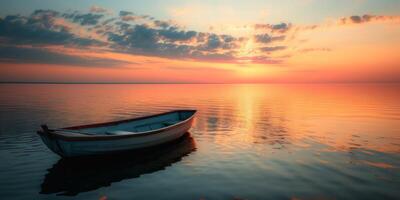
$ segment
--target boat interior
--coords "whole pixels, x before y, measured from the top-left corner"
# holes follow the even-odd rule
[[[73,128],[69,129],[62,129],[66,132],[70,132],[91,135],[115,135],[136,134],[155,130],[163,128],[174,125],[191,117],[196,111],[179,111],[167,113],[159,115],[142,118],[126,121],[122,121],[118,123],[107,124],[99,126],[87,128],[77,129]]]

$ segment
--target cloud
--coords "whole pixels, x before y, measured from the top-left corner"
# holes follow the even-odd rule
[[[163,29],[158,31],[159,35],[165,39],[172,41],[184,41],[192,39],[196,37],[197,33],[196,31],[180,31],[175,27],[171,27],[168,29]]]
[[[400,16],[394,16],[374,15],[367,14],[363,15],[359,15],[361,16],[356,15],[345,17],[331,21],[328,21],[321,24],[308,25],[304,26],[295,26],[293,27],[295,31],[300,31],[315,30],[320,28],[324,28],[337,26],[348,25],[358,25],[376,22],[377,23],[392,23],[399,24],[400,22]]]
[[[330,48],[305,48],[303,49],[298,50],[299,52],[304,53],[319,51],[320,52],[329,52],[333,50]]]
[[[71,33],[69,27],[55,23],[55,18],[60,15],[57,12],[45,10],[36,10],[31,16],[27,17],[16,15],[11,15],[7,16],[3,19],[0,19],[0,37],[1,37],[10,44],[21,45],[77,45],[99,45],[103,44],[99,41],[88,38],[82,38]]]
[[[134,13],[129,11],[120,11],[119,14],[119,16],[125,16],[130,15],[134,15]]]
[[[92,6],[89,13],[73,12],[62,13],[50,10],[36,10],[29,16],[9,15],[0,19],[0,45],[17,48],[24,46],[33,48],[18,50],[25,51],[31,55],[43,55],[46,54],[37,50],[35,54],[30,51],[38,46],[45,46],[57,45],[72,48],[94,48],[102,52],[117,52],[126,54],[150,56],[177,59],[189,59],[201,61],[225,62],[229,63],[250,61],[254,63],[274,64],[283,62],[286,58],[274,56],[273,52],[285,50],[292,54],[297,52],[304,53],[314,51],[328,51],[328,48],[301,49],[301,43],[289,43],[300,31],[309,30],[316,30],[320,27],[354,24],[360,24],[378,21],[397,21],[400,17],[392,16],[376,16],[372,15],[352,16],[338,19],[331,23],[303,26],[289,23],[267,24],[256,24],[249,26],[254,28],[254,32],[249,33],[248,36],[237,37],[227,34],[219,34],[208,31],[204,32],[193,30],[188,30],[172,21],[155,19],[147,15],[138,15],[129,11],[120,11],[117,16],[105,13],[107,9],[97,6]],[[61,63],[67,63],[66,59],[78,61],[78,58],[62,57],[50,52],[53,58],[59,56]],[[7,56],[0,55],[4,59],[18,59],[7,54]],[[81,60],[83,64],[88,63],[99,64],[85,60]],[[115,65],[122,64],[112,60]],[[57,63],[55,59],[48,62]],[[245,47],[248,43],[250,48]],[[73,65],[77,64],[69,61]],[[2,53],[6,53],[3,49]]]
[[[281,32],[285,32],[291,28],[291,24],[281,23],[280,24],[272,25],[271,28],[274,33],[274,31]]]
[[[358,16],[356,15],[348,17],[342,18],[339,20],[339,24],[345,25],[346,24],[359,24],[371,22],[400,22],[400,16],[382,16],[372,15],[364,14],[366,15]]]
[[[280,33],[284,33],[291,29],[292,28],[292,24],[288,23],[281,23],[279,24],[255,24],[254,27],[257,30],[267,30],[273,33],[276,32]]]
[[[200,71],[204,71],[208,72],[212,71],[214,72],[218,71],[225,72],[231,72],[235,71],[231,69],[217,68],[209,67],[205,66],[201,67],[193,67],[189,66],[181,67],[171,66],[167,66],[166,69],[174,70],[178,70],[193,71],[197,72]]]
[[[121,16],[121,19],[124,21],[136,21],[142,19],[142,17],[133,15],[124,15],[126,16]]]
[[[68,31],[66,27],[54,27],[51,19],[46,18],[45,20],[38,20],[38,18],[29,18],[18,16],[12,16],[12,15],[0,20],[0,36],[4,37],[14,43],[18,43],[45,44],[63,44],[67,40],[74,38]]]
[[[120,11],[119,14],[120,19],[123,21],[129,21],[134,22],[140,20],[146,20],[150,19],[150,17],[146,15],[136,15],[135,13],[127,11]]]
[[[115,23],[115,28],[119,32],[106,32],[109,41],[117,45],[112,47],[120,52],[132,54],[137,54],[171,58],[177,58],[203,60],[214,60],[219,61],[223,59],[227,59],[227,62],[234,58],[232,50],[237,47],[237,39],[229,35],[219,35],[211,33],[198,32],[189,30],[183,30],[175,25],[165,21],[153,20],[152,23],[138,24],[125,23],[123,22]],[[122,13],[123,16],[131,16],[125,13]]]
[[[283,50],[287,49],[287,47],[285,46],[274,46],[272,47],[261,47],[260,50],[264,52],[271,52]]]
[[[241,59],[237,56],[239,48],[249,39],[242,37],[238,38],[227,34],[218,34],[207,32],[200,32],[192,30],[186,30],[169,21],[157,20],[149,16],[143,15],[137,15],[132,12],[126,11],[120,11],[117,17],[109,17],[102,14],[104,9],[97,7],[91,7],[91,13],[70,12],[66,13],[60,13],[49,10],[37,10],[30,16],[8,16],[4,19],[0,19],[0,36],[4,45],[18,47],[18,45],[32,46],[37,45],[55,45],[89,47],[102,47],[103,51],[108,51],[128,54],[161,57],[176,59],[189,59],[202,61],[225,62],[237,62]],[[281,41],[285,39],[285,35],[271,36],[266,34],[255,36],[258,42],[268,43],[274,41]],[[290,27],[290,25],[282,23],[269,26],[271,30],[281,33]],[[254,54],[254,61],[268,63],[273,59]],[[264,52],[270,52],[279,50],[279,47],[265,47],[261,49]],[[67,26],[56,22],[63,19],[67,20],[75,26]],[[74,31],[75,28],[80,29],[80,31]],[[86,35],[80,34],[87,31]],[[63,58],[60,62],[65,62]]]
[[[200,32],[192,30],[186,30],[173,23],[170,21],[158,20],[146,15],[136,15],[135,13],[127,11],[120,11],[116,17],[110,17],[103,14],[104,8],[96,7],[92,7],[90,13],[71,12],[61,13],[49,10],[37,10],[30,16],[8,16],[0,21],[0,36],[4,44],[10,46],[26,45],[30,46],[39,45],[55,45],[89,47],[102,47],[103,51],[108,51],[128,54],[161,57],[176,59],[190,59],[202,61],[227,62],[236,62],[241,59],[237,56],[240,47],[246,43],[248,38],[242,37],[238,38],[227,34],[217,34],[209,32]],[[267,34],[254,36],[258,42],[267,43],[274,41],[281,41],[285,39],[285,35],[272,36]],[[268,25],[269,29],[277,33],[281,34],[290,28],[290,24],[282,23],[274,25]],[[265,47],[260,50],[266,52],[278,51],[280,47]],[[264,57],[261,55],[253,55],[257,57],[257,62],[267,62],[272,59]],[[56,22],[64,19],[73,24],[73,26],[68,26]],[[76,32],[72,29],[80,29]],[[87,34],[80,34],[85,31]]]
[[[203,61],[216,62],[231,63],[235,63],[237,62],[236,58],[233,54],[233,52],[217,53],[216,52],[214,53],[207,52],[195,50],[189,56],[190,58],[199,60]]]
[[[256,42],[263,43],[270,43],[276,41],[283,41],[286,37],[285,35],[277,36],[270,36],[270,35],[266,33],[264,34],[260,34],[254,35],[254,38]]]
[[[105,15],[101,14],[94,14],[92,13],[80,14],[76,12],[74,13],[67,14],[69,13],[67,13],[62,16],[64,17],[71,20],[76,23],[81,23],[79,24],[84,26],[87,25],[94,25],[98,24],[99,20]]]
[[[159,20],[156,20],[155,19],[154,24],[156,27],[167,28],[171,26],[172,25],[168,22]]]
[[[249,62],[250,62],[254,64],[280,64],[284,61],[282,59],[278,58],[273,58],[269,56],[261,55],[262,56],[257,56],[241,57],[237,58],[237,59],[239,63],[244,62],[244,63]]]
[[[306,31],[318,31],[319,29],[339,26],[350,25],[355,25],[371,23],[375,22],[378,23],[391,23],[400,24],[400,16],[382,16],[365,14],[360,16],[356,15],[345,17],[331,21],[327,21],[321,24],[305,25],[294,25],[290,23],[270,24],[256,24],[253,26],[255,31],[257,34],[253,35],[254,41],[261,44],[267,44],[271,43],[275,41],[282,41],[282,46],[266,47],[261,45],[257,48],[262,52],[269,53],[286,49],[289,44],[293,50],[298,49],[301,43],[288,43],[294,40],[301,32]],[[306,53],[316,51],[323,51],[327,52],[332,50],[329,48],[308,48],[297,50],[297,52],[302,53]]]
[[[215,34],[210,34],[212,35],[208,36],[206,45],[205,45],[203,49],[206,50],[211,51],[209,50],[214,50],[221,47],[222,46],[222,42],[219,37]]]
[[[129,30],[125,35],[127,39],[123,45],[128,45],[132,47],[142,49],[147,51],[150,50],[154,50],[158,48],[157,30],[156,32],[155,29],[149,28],[147,26],[143,25],[137,25],[132,29],[134,30]]]
[[[13,47],[11,46],[0,46],[0,62],[13,63],[28,63],[53,64],[73,66],[88,67],[120,67],[126,64],[136,64],[136,63],[104,58],[92,57],[86,57],[70,55],[51,51],[46,49],[40,48]]]
[[[190,46],[182,44],[180,45],[172,43],[178,40],[187,39],[186,33],[182,34],[169,30],[160,30],[149,27],[145,25],[128,25],[124,28],[119,28],[123,31],[119,34],[112,32],[108,33],[108,39],[119,46],[115,47],[116,51],[121,51],[125,53],[137,54],[150,55],[164,57],[183,56],[190,51]],[[124,26],[126,24],[120,24],[120,26]]]
[[[90,12],[97,13],[105,13],[109,11],[105,8],[98,6],[94,5],[90,7]]]

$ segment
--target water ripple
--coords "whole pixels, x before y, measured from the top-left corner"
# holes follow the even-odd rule
[[[400,114],[399,91],[400,87],[328,85],[309,85],[19,85],[0,85],[0,93],[7,95],[0,97],[0,184],[0,197],[7,199],[61,199],[60,195],[76,195],[72,199],[97,199],[104,196],[114,199],[263,199],[267,198],[278,199],[399,199],[400,161]],[[192,140],[149,152],[116,159],[85,160],[70,162],[60,158],[45,147],[35,132],[41,123],[48,123],[52,128],[122,119],[153,114],[174,109],[197,109],[198,113],[191,132]]]

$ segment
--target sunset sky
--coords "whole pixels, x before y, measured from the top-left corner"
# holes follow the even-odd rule
[[[203,0],[195,1],[161,0],[138,1],[126,0],[68,0],[0,0],[0,82],[101,82],[176,83],[246,83],[329,82],[400,82],[400,0],[244,0]]]

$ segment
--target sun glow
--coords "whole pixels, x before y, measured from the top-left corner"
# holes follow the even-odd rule
[[[239,50],[238,57],[242,59],[239,59],[240,64],[241,63],[251,63],[252,61],[252,57],[255,56],[255,52],[254,48],[255,46],[253,38],[249,38]]]

